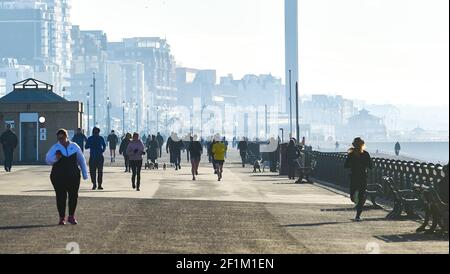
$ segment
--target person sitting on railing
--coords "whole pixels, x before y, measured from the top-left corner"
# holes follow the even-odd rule
[[[365,142],[360,138],[356,138],[353,143],[353,147],[349,149],[347,158],[344,167],[351,170],[350,181],[350,189],[351,199],[356,205],[357,213],[355,221],[360,222],[361,220],[361,215],[366,201],[367,181],[367,177],[368,169],[372,169],[373,165],[371,157],[369,153],[365,149]]]

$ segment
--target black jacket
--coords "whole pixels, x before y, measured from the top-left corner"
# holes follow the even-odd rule
[[[352,152],[348,154],[348,156],[345,163],[345,168],[350,169],[353,176],[367,176],[368,169],[372,169],[373,165],[372,160],[370,154],[366,151],[365,151],[361,154]]]
[[[238,150],[239,150],[241,155],[244,154],[246,154],[248,149],[248,143],[245,141],[240,141],[238,145]]]
[[[3,146],[3,148],[15,149],[16,148],[18,144],[18,140],[17,136],[13,131],[9,130],[6,130],[0,137],[0,142]]]
[[[287,149],[287,158],[290,162],[294,161],[300,157],[300,148],[298,146],[294,145],[289,145]]]

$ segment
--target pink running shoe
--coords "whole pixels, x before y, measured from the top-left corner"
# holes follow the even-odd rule
[[[68,221],[69,223],[73,225],[77,225],[78,223],[75,217],[73,216],[69,216]]]

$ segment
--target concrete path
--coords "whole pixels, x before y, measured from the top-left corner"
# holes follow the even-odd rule
[[[251,168],[243,169],[236,162],[236,156],[233,151],[226,166],[223,182],[218,182],[209,164],[202,164],[198,181],[191,181],[189,164],[184,164],[182,170],[178,172],[172,169],[155,171],[143,171],[142,192],[136,192],[131,189],[130,175],[124,173],[120,162],[106,165],[104,191],[92,191],[90,182],[83,182],[77,214],[81,225],[60,227],[54,226],[57,218],[54,194],[49,179],[49,167],[28,166],[15,168],[12,174],[0,173],[0,253],[68,253],[66,246],[77,245],[82,253],[290,253],[298,254],[307,253],[449,253],[449,240],[433,236],[415,235],[414,230],[420,225],[412,221],[388,221],[383,218],[388,213],[384,211],[369,211],[365,213],[366,221],[361,223],[353,223],[353,206],[346,195],[319,185],[297,185],[272,173],[253,174]]]

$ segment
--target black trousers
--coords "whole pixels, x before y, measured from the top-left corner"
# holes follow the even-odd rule
[[[137,160],[130,160],[130,165],[132,172],[132,181],[133,185],[136,185],[138,189],[140,188],[141,178],[141,172],[143,161],[141,160],[135,161]],[[137,182],[136,180],[137,178]]]
[[[130,169],[129,158],[128,156],[124,156],[125,166],[127,173]]]
[[[247,155],[246,153],[242,153],[240,154],[242,161],[242,165],[245,166],[246,165],[246,161]]]
[[[175,166],[180,166],[181,162],[181,151],[175,151],[173,152],[174,162]]]
[[[11,148],[7,148],[3,147],[4,157],[4,166],[5,170],[10,171],[12,167],[13,157],[14,150]]]
[[[290,161],[288,164],[288,174],[290,179],[295,179],[296,175],[297,163],[294,161]]]
[[[98,158],[91,158],[89,161],[89,166],[92,184],[101,186],[103,182],[103,175],[104,157],[102,156]]]
[[[56,194],[56,199],[57,207],[60,218],[64,218],[66,213],[66,209],[67,199],[68,197],[69,212],[69,216],[74,216],[76,210],[78,199],[78,194],[80,186],[80,177],[77,178],[67,179],[58,179],[52,183]]]
[[[359,198],[357,202],[358,202],[356,206],[357,213],[357,217],[360,217],[363,211],[367,198],[367,177],[362,175],[351,175],[350,178],[351,183],[350,186],[350,192],[352,201],[355,202],[355,196],[358,191],[358,196]]]

